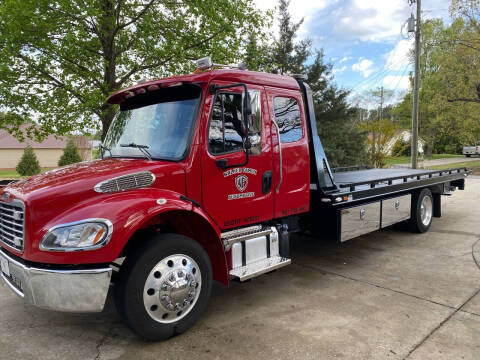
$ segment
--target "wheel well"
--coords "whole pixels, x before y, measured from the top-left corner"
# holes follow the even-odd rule
[[[228,269],[225,255],[222,244],[215,231],[208,222],[199,215],[189,211],[178,210],[160,214],[150,219],[139,229],[132,235],[123,249],[121,256],[126,256],[133,251],[146,239],[153,233],[177,233],[188,237],[198,242],[206,251],[211,261],[214,279],[226,285],[228,284]]]

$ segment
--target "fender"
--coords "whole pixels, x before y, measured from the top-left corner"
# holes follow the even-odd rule
[[[36,262],[60,264],[82,264],[109,263],[115,260],[120,255],[131,238],[139,230],[157,224],[168,223],[174,227],[176,231],[197,241],[205,248],[211,260],[214,279],[228,285],[228,267],[225,253],[220,237],[220,230],[204,210],[181,198],[182,194],[169,190],[150,188],[144,188],[118,193],[104,194],[101,198],[89,199],[76,205],[43,225],[33,235],[32,243],[33,249],[28,255],[28,260]],[[113,234],[109,243],[100,250],[69,252],[39,251],[39,243],[50,227],[89,218],[101,218],[110,220],[113,225]]]

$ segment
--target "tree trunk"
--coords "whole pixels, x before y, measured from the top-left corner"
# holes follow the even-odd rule
[[[102,108],[101,123],[102,121],[102,133],[101,138],[102,144],[104,140],[107,132],[115,115],[115,110],[114,105],[109,104],[105,104]]]

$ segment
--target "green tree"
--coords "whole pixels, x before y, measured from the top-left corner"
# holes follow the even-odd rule
[[[390,120],[382,118],[384,119],[363,122],[360,127],[365,131],[369,133],[367,140],[368,147],[370,151],[368,152],[369,156],[369,162],[375,167],[385,167],[386,163],[388,148],[389,145],[395,135],[397,128]]]
[[[41,131],[35,134],[38,140],[50,133],[65,134],[90,128],[97,129],[100,123],[103,139],[117,108],[106,103],[106,98],[113,92],[143,78],[158,77],[192,71],[192,59],[210,55],[219,62],[227,63],[233,61],[240,50],[244,35],[262,27],[266,16],[253,7],[253,0],[202,0],[178,1],[142,0],[9,0],[0,2],[0,102],[21,118],[28,119],[28,115],[35,112]],[[14,133],[18,130],[18,123],[7,120],[0,125]]]
[[[80,162],[82,161],[82,159],[78,151],[78,149],[72,140],[70,139],[67,143],[63,153],[58,162],[58,166],[63,166]]]
[[[31,176],[37,174],[41,172],[40,164],[31,146],[24,147],[24,152],[18,164],[17,163],[16,171],[22,176]]]
[[[330,163],[334,166],[344,166],[364,163],[366,159],[365,148],[365,133],[359,129],[355,120],[356,109],[350,106],[347,101],[348,91],[339,88],[335,85],[332,73],[332,64],[325,63],[323,50],[313,49],[311,39],[305,39],[297,42],[297,32],[304,20],[294,23],[288,10],[289,0],[279,0],[278,15],[279,26],[278,35],[272,45],[266,49],[264,43],[257,49],[262,55],[267,54],[268,58],[264,63],[271,72],[282,74],[306,74],[307,82],[312,90],[318,131]]]

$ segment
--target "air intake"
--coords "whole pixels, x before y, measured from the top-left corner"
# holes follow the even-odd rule
[[[133,189],[149,187],[154,183],[155,177],[152,173],[148,171],[143,171],[145,172],[140,172],[121,176],[106,180],[101,182],[94,186],[94,191],[101,193],[106,193],[119,192]]]

